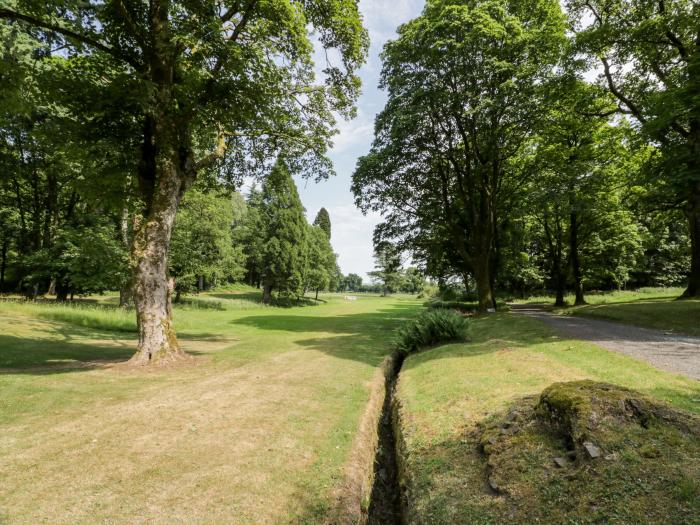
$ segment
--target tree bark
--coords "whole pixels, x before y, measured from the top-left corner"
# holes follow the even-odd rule
[[[5,292],[5,278],[7,266],[7,256],[9,245],[9,240],[6,236],[3,240],[1,252],[0,257],[0,293]]]
[[[691,264],[687,288],[684,294],[685,297],[700,297],[700,185],[698,185],[689,200],[685,211],[689,226],[691,257]]]
[[[550,226],[549,213],[545,211],[543,223],[549,254],[552,266],[551,271],[551,276],[555,286],[555,306],[565,306],[565,301],[564,297],[565,293],[566,278],[563,265],[563,235],[560,217],[557,212],[553,218],[554,232]]]
[[[54,281],[55,283],[55,288],[56,300],[60,302],[64,302],[68,300],[69,295],[71,291],[69,287],[60,279],[58,279]]]
[[[121,285],[119,292],[119,307],[125,308],[129,306],[133,300],[132,284],[128,282]]]
[[[489,255],[480,255],[476,257],[474,267],[475,281],[476,281],[479,306],[479,312],[487,312],[489,308],[492,308],[494,299],[492,287],[491,270],[491,261]]]
[[[561,267],[561,262],[558,262],[553,270],[555,274],[554,280],[555,280],[556,289],[555,306],[560,307],[566,305],[564,297],[565,295],[565,277]]]
[[[171,313],[172,282],[168,279],[168,254],[172,230],[178,206],[186,187],[187,177],[182,169],[180,156],[174,138],[176,134],[173,129],[163,129],[168,123],[163,121],[154,124],[153,143],[144,145],[145,160],[145,173],[142,177],[142,192],[147,195],[144,217],[135,221],[131,255],[133,274],[133,296],[136,309],[139,338],[138,350],[129,362],[137,365],[176,360],[185,356],[178,343]],[[152,179],[147,178],[150,167]],[[146,132],[146,143],[150,135]]]
[[[580,263],[578,239],[578,217],[576,212],[572,211],[570,215],[570,259],[575,292],[575,305],[577,306],[586,304],[585,298],[583,293],[582,278]]]
[[[272,293],[272,285],[266,282],[263,286],[263,304],[265,304],[269,305],[271,301]]]
[[[131,241],[129,233],[129,222],[130,216],[128,208],[125,206],[123,209],[119,227],[119,231],[122,243],[125,249],[129,249],[131,246]],[[128,279],[121,284],[119,292],[119,306],[123,308],[128,307],[133,301],[132,279]]]

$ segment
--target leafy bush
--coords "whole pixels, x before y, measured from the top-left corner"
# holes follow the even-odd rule
[[[400,329],[397,348],[402,354],[409,354],[422,348],[452,341],[462,341],[467,338],[468,328],[468,320],[453,310],[442,310],[438,309],[424,312],[420,317],[408,323]]]

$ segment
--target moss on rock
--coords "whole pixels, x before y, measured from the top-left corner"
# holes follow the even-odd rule
[[[637,520],[647,523],[692,523],[700,513],[700,484],[691,481],[700,479],[700,419],[694,415],[680,411],[628,389],[614,385],[589,381],[551,384],[538,398],[526,398],[515,403],[507,413],[498,414],[481,424],[478,433],[478,441],[487,461],[487,481],[493,493],[505,498],[509,515],[517,522],[530,522],[536,518],[543,523],[562,523],[573,519],[578,523],[631,523]]]

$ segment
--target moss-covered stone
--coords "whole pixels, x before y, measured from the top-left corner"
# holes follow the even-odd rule
[[[645,523],[693,523],[700,514],[700,485],[688,481],[700,479],[700,419],[696,416],[680,411],[628,389],[609,384],[588,381],[553,384],[538,397],[519,400],[507,413],[495,415],[479,426],[478,442],[487,462],[487,483],[496,494],[506,498],[508,511],[514,522],[531,522],[536,518],[543,523],[562,523],[575,518],[577,523],[632,523],[641,519]]]

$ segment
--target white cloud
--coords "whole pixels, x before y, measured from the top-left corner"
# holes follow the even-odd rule
[[[417,16],[421,11],[425,2],[424,0],[361,0],[360,5],[360,9],[363,15],[365,25],[370,33],[370,37],[375,36],[373,43],[378,41],[382,42],[395,34],[395,29],[401,24]]]
[[[339,120],[338,125],[338,129],[339,133],[333,138],[333,143],[332,154],[341,154],[351,149],[365,144],[367,151],[372,140],[374,127],[372,119],[362,115],[358,115],[356,119],[352,121]]]

